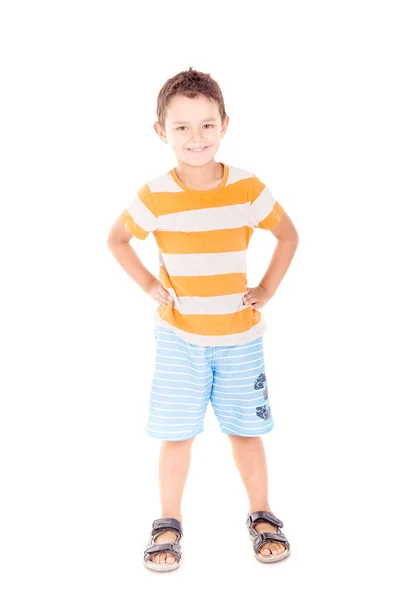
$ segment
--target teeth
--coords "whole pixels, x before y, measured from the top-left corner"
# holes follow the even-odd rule
[[[199,152],[203,151],[206,147],[202,147],[204,148],[196,149],[188,149],[191,151]]]

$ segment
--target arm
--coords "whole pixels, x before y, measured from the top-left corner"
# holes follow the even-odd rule
[[[147,293],[151,283],[157,280],[146,268],[140,260],[136,253],[133,249],[129,242],[133,236],[127,229],[118,216],[110,231],[107,240],[107,245],[109,249],[118,262],[128,275]]]
[[[299,242],[299,236],[289,216],[284,212],[281,216],[279,223],[269,231],[277,238],[277,244],[266,272],[260,282],[259,287],[267,290],[269,297],[272,297],[275,293],[291,263]]]

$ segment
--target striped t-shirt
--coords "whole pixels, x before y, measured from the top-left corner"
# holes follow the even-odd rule
[[[255,228],[271,229],[278,223],[284,210],[261,180],[250,172],[220,162],[223,167],[223,179],[217,187],[207,190],[196,190],[185,185],[178,177],[174,168],[159,177],[148,182],[137,192],[129,206],[124,209],[120,216],[128,231],[137,238],[143,240],[152,232],[159,249],[159,280],[173,299],[167,304],[157,307],[154,322],[173,331],[183,339],[191,343],[206,346],[236,345],[252,341],[265,333],[267,326],[260,311],[248,305],[243,305],[242,299],[247,290],[246,261],[246,252]]]

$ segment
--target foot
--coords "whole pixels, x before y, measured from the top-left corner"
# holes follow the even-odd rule
[[[284,544],[277,542],[270,542],[260,547],[259,552],[261,554],[264,556],[273,555],[278,555],[282,553],[286,550],[286,546]],[[263,523],[255,523],[254,527],[258,533],[269,532],[273,533],[277,533],[277,527],[269,523],[261,522]],[[270,510],[267,512],[271,512]]]
[[[152,556],[150,559],[154,562],[160,564],[166,564],[164,563],[170,564],[176,561],[176,558],[174,554],[167,552],[162,552]],[[158,544],[170,542],[175,542],[178,536],[172,531],[166,531],[158,536],[154,542]]]

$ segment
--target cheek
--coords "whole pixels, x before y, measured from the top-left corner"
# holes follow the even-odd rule
[[[207,139],[216,143],[218,143],[222,140],[221,139],[220,131],[215,129],[213,130],[211,130],[208,132]]]

